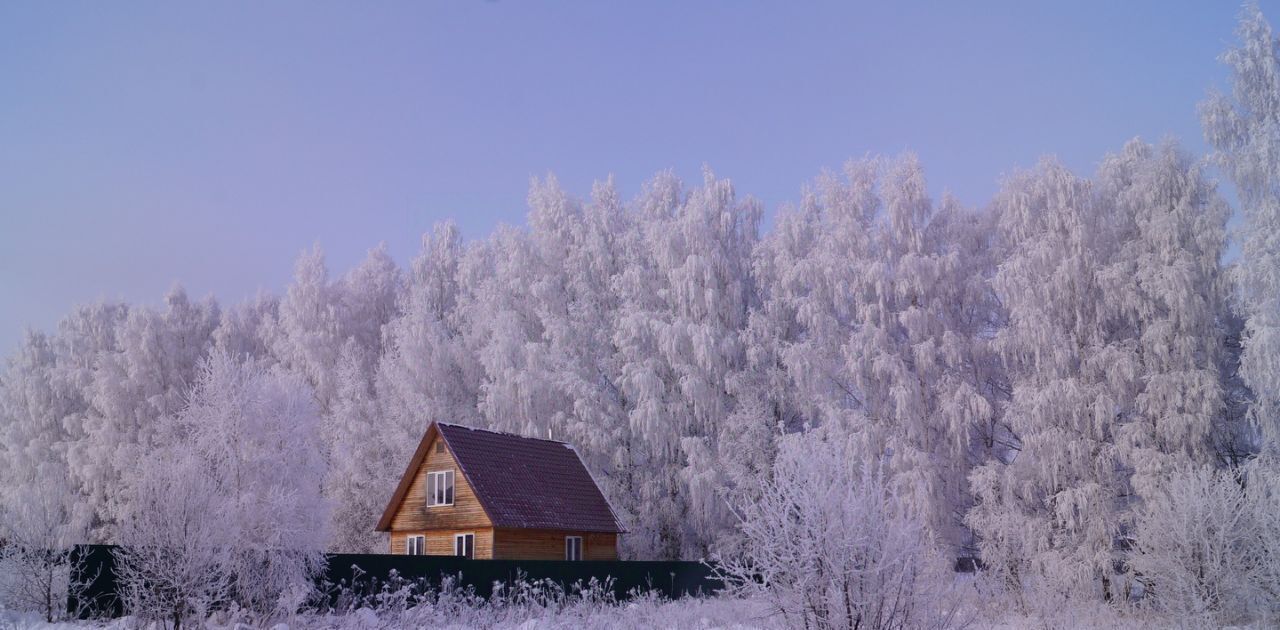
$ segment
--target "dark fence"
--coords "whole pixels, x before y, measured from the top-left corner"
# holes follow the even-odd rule
[[[420,556],[369,554],[330,554],[322,587],[332,591],[334,586],[353,586],[366,592],[377,588],[393,575],[404,581],[422,581],[434,588],[445,576],[452,576],[459,586],[474,588],[477,595],[489,598],[495,583],[512,584],[519,578],[527,581],[550,580],[569,590],[576,584],[586,584],[594,578],[601,583],[609,582],[616,598],[624,599],[633,591],[655,591],[671,599],[692,595],[713,593],[723,588],[723,583],[712,575],[712,569],[704,563],[683,561],[563,561],[507,560],[472,560],[448,556]],[[87,587],[69,596],[68,611],[83,616],[93,613],[104,616],[121,616],[123,612],[117,594],[112,545],[86,545],[77,547],[72,554],[72,574],[85,581]]]
[[[68,613],[79,618],[94,616],[118,617],[123,615],[122,606],[117,596],[117,582],[115,578],[115,560],[112,550],[116,547],[112,545],[78,545],[72,549],[70,556],[70,579],[72,584],[78,584],[79,588],[68,589]]]

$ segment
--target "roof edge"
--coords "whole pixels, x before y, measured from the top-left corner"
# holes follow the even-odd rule
[[[629,532],[623,527],[622,522],[608,497],[603,491],[602,487],[588,466],[586,466],[585,461],[575,446],[568,443],[562,443],[574,453],[583,469],[587,473],[593,484],[608,508],[613,519],[615,528],[613,533],[622,534]]]
[[[390,531],[391,523],[411,484],[414,475],[421,466],[426,456],[426,451],[433,433],[438,433],[437,422],[432,422],[428,427],[415,450],[414,454],[400,480],[374,530],[378,532],[385,532]]]
[[[432,421],[424,433],[413,455],[374,530],[378,532],[389,532],[395,515],[401,506],[417,472],[425,461],[428,449],[433,437],[437,436],[444,441],[449,450],[450,457],[472,487],[476,486],[464,463],[450,442],[447,433],[441,427],[447,427],[557,444],[570,450],[575,456],[579,464],[586,473],[610,512],[615,527],[611,530],[581,530],[622,534],[627,533],[617,512],[578,450],[574,445],[563,441],[539,438],[531,438],[511,433],[475,428],[457,424]],[[475,492],[476,499],[493,527],[497,528],[513,526],[500,524],[493,518],[493,513],[480,492]]]

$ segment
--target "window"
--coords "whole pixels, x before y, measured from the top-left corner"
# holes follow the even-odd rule
[[[425,555],[425,536],[421,535],[417,535],[415,536],[410,536],[406,538],[406,555]]]
[[[577,561],[582,560],[583,540],[582,536],[567,536],[565,539],[565,559],[571,561]]]
[[[447,471],[429,472],[427,478],[427,506],[439,506],[454,505],[454,470]]]
[[[456,534],[454,537],[455,555],[461,557],[470,558],[474,558],[474,534]]]
[[[445,448],[444,444],[442,440],[437,440],[435,444],[435,452],[439,454],[445,452]]]

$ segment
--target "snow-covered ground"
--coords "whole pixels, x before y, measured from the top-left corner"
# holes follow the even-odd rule
[[[478,629],[495,630],[578,630],[582,629],[617,630],[646,629],[711,630],[780,629],[787,626],[760,602],[713,598],[670,602],[640,601],[613,606],[577,608],[559,611],[477,611],[447,616],[424,612],[401,617],[380,615],[366,608],[345,615],[303,616],[273,626],[273,630],[315,629],[320,630],[375,630],[414,627],[448,630]],[[1140,615],[1128,615],[1103,608],[1084,608],[1042,615],[1006,615],[993,621],[978,615],[963,626],[970,630],[1141,630],[1180,626],[1176,621]],[[0,629],[83,630],[137,630],[150,628],[130,616],[108,621],[55,622],[49,625],[34,614],[0,611]],[[211,630],[247,629],[247,626],[212,621],[204,627]],[[1262,630],[1265,625],[1224,626],[1224,630]],[[1211,627],[1195,624],[1184,624],[1179,627]]]
[[[582,604],[558,609],[511,607],[501,609],[448,606],[435,608],[424,606],[397,613],[379,613],[367,608],[340,615],[300,616],[275,624],[271,630],[376,630],[406,628],[513,630],[648,629],[711,630],[781,629],[788,626],[764,601],[721,597],[664,601],[646,598],[620,604]],[[1210,628],[1202,623],[1162,618],[1136,611],[1123,612],[1101,605],[1086,605],[1022,614],[983,610],[981,603],[954,627],[975,630],[1142,630],[1154,628]],[[36,614],[0,610],[0,630],[36,629],[47,630],[135,630],[154,628],[129,617],[111,620],[46,623]],[[247,626],[213,618],[200,627],[216,630],[249,630]],[[1271,626],[1258,624],[1222,627],[1228,630],[1260,630]]]
[[[760,602],[721,598],[668,601],[645,599],[614,605],[581,605],[557,610],[524,608],[493,609],[485,608],[454,608],[432,610],[428,607],[421,607],[398,613],[380,614],[365,608],[343,615],[301,616],[274,626],[275,630],[318,629],[357,629],[364,630],[425,627],[452,630],[479,628],[506,630],[609,628],[626,629],[636,628],[712,630],[765,629],[782,627],[780,620],[770,616],[766,606]],[[132,630],[143,627],[136,619],[128,617],[104,621],[62,622],[47,624],[36,614],[0,611],[0,630],[14,628]],[[206,627],[216,630],[236,628],[235,624],[211,619]]]

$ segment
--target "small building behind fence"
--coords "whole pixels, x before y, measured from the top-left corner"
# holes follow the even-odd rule
[[[389,534],[389,553],[407,555],[456,556],[478,559],[544,560],[617,560],[618,536],[624,532],[616,515],[574,448],[566,443],[433,422],[427,429],[375,529]]]

